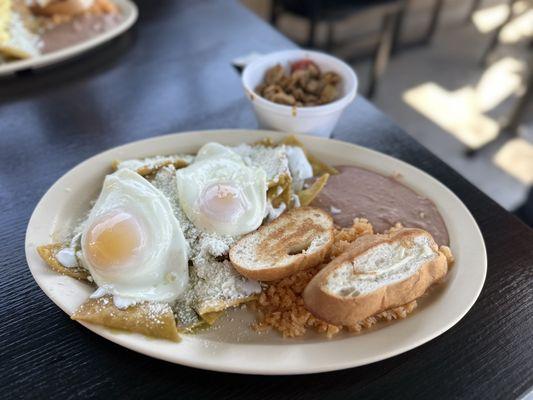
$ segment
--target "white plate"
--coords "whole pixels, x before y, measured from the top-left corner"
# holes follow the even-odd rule
[[[83,324],[92,331],[118,344],[147,355],[176,363],[205,369],[230,372],[261,374],[296,374],[329,371],[358,366],[385,359],[412,349],[438,336],[456,324],[469,310],[479,295],[486,275],[486,252],[482,236],[476,223],[464,204],[447,188],[425,173],[403,162],[377,152],[344,142],[308,136],[299,136],[307,148],[322,160],[334,165],[349,164],[361,166],[388,175],[400,172],[404,183],[435,202],[447,225],[456,262],[446,282],[424,299],[417,310],[405,320],[385,324],[360,335],[343,334],[331,340],[315,335],[305,339],[283,339],[275,333],[259,335],[248,328],[254,316],[246,310],[235,310],[226,315],[214,329],[197,335],[185,336],[180,343],[151,339],[138,334],[124,333],[89,324]],[[221,130],[184,133],[157,137],[120,146],[97,155],[81,163],[58,180],[41,199],[30,220],[26,236],[26,256],[31,271],[38,284],[57,305],[70,315],[92,292],[88,286],[71,278],[59,275],[49,270],[36,252],[36,245],[49,243],[65,234],[80,216],[89,209],[89,202],[96,197],[113,160],[179,152],[194,152],[204,143],[211,141],[234,145],[244,142],[254,142],[263,137],[282,138],[283,134],[278,132],[239,130]]]
[[[29,69],[34,69],[43,67],[60,62],[73,57],[113,39],[127,30],[134,24],[138,16],[138,10],[136,5],[130,0],[113,0],[115,4],[119,7],[124,18],[121,23],[109,30],[101,34],[71,46],[46,54],[39,56],[17,61],[12,61],[4,63],[0,63],[0,76],[14,73],[18,71]]]

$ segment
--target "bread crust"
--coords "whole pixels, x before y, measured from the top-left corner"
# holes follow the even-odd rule
[[[422,296],[430,286],[446,276],[448,269],[446,257],[439,251],[438,247],[429,233],[419,229],[402,229],[387,235],[367,235],[358,239],[342,254],[327,265],[312,279],[304,290],[303,297],[305,306],[314,316],[336,325],[352,325],[371,316],[384,311],[410,302]],[[436,257],[420,267],[416,273],[402,281],[381,287],[374,291],[363,295],[352,297],[343,297],[330,292],[327,288],[326,283],[330,274],[345,262],[353,260],[365,252],[380,244],[398,241],[410,240],[418,235],[427,235],[431,240],[431,247],[437,253]]]
[[[299,271],[311,268],[323,262],[326,257],[329,253],[334,241],[334,226],[332,217],[321,209],[310,207],[302,207],[291,210],[272,222],[261,227],[256,231],[246,235],[230,249],[229,255],[230,260],[237,271],[244,276],[250,279],[262,281],[273,281],[278,280],[293,274]],[[296,213],[320,213],[328,222],[328,226],[321,229],[321,233],[325,232],[328,236],[327,241],[311,253],[302,253],[293,255],[290,263],[283,265],[273,263],[272,267],[257,269],[249,268],[245,265],[240,263],[236,253],[240,242],[247,239],[250,235],[258,235],[267,236],[263,233],[270,229],[272,224],[277,224],[281,226],[285,223],[290,221]],[[305,240],[304,235],[300,237],[301,241],[299,244],[297,235],[289,238],[283,236],[283,232],[280,232],[279,236],[275,239],[278,246],[275,249],[275,253],[279,254],[280,257],[288,255],[290,246],[302,244]]]

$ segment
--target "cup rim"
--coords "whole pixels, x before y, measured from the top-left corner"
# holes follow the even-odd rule
[[[345,62],[338,58],[322,52],[303,49],[294,49],[273,52],[262,55],[245,67],[241,77],[241,81],[248,98],[251,102],[278,114],[291,115],[295,114],[302,115],[311,114],[313,115],[330,113],[340,111],[353,101],[356,95],[358,86],[358,79],[354,70]],[[313,59],[313,57],[320,58],[336,64],[343,70],[341,76],[351,84],[344,95],[338,99],[330,103],[322,105],[307,107],[300,107],[278,104],[266,99],[258,94],[250,85],[250,74],[255,70],[262,67],[266,64],[270,64],[274,65],[277,62],[285,62],[287,58],[293,57],[297,57]]]

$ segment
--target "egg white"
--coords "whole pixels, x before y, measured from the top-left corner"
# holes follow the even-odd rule
[[[169,302],[177,299],[184,290],[188,282],[188,246],[179,223],[174,214],[169,201],[160,191],[137,173],[127,169],[121,169],[106,177],[102,190],[85,223],[81,239],[81,262],[90,272],[92,277],[99,288],[99,293],[104,293],[133,302],[138,301],[154,301]],[[88,231],[94,223],[107,214],[123,210],[136,218],[143,233],[143,241],[137,258],[126,268],[100,269],[90,263],[85,244]]]
[[[261,224],[265,215],[267,200],[266,194],[267,190],[266,175],[262,168],[247,166],[239,155],[230,149],[217,143],[208,143],[201,148],[194,162],[190,165],[177,171],[177,183],[180,206],[196,227],[203,231],[230,236],[238,236],[252,231],[258,228]],[[223,221],[212,218],[201,211],[200,202],[204,190],[214,184],[229,184],[238,190],[242,196],[242,200],[245,204],[245,211],[230,221]]]

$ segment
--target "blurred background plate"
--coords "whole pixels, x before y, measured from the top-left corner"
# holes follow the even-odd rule
[[[0,76],[12,74],[19,71],[44,67],[69,59],[111,40],[126,31],[136,22],[138,15],[138,10],[136,5],[131,0],[112,0],[120,9],[124,19],[114,27],[92,38],[86,40],[74,45],[36,57],[16,61],[12,61],[0,64]]]

